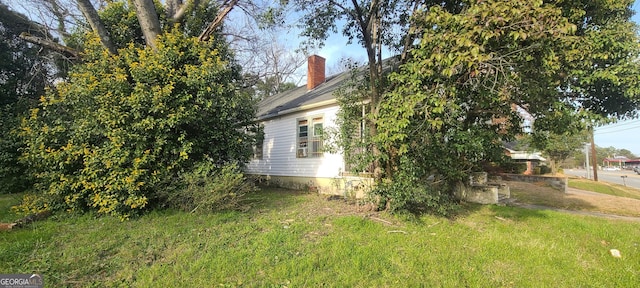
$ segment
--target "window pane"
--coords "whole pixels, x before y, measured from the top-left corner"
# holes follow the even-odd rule
[[[314,136],[318,137],[323,135],[323,124],[321,123],[314,123]]]
[[[258,140],[253,148],[254,155],[254,159],[258,159],[259,160],[263,159],[263,147],[264,141],[260,140],[259,141]]]
[[[308,126],[304,125],[306,126],[299,126],[298,133],[298,137],[307,137],[308,135]]]
[[[323,153],[322,148],[322,140],[320,139],[314,139],[316,140],[312,141],[311,153],[312,153],[311,157],[321,157]]]

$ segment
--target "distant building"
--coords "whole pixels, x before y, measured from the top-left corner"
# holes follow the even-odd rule
[[[603,159],[603,167],[617,167],[621,169],[627,167],[640,167],[640,159],[630,159],[624,156],[615,156],[611,158],[607,158]]]
[[[545,162],[547,160],[542,156],[541,152],[535,152],[519,149],[516,142],[509,142],[504,144],[506,156],[510,157],[515,163],[526,163],[526,170],[522,174],[528,175],[532,175],[534,171],[535,167],[539,166],[541,162]]]

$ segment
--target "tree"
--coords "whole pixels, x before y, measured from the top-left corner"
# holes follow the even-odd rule
[[[173,24],[185,22],[186,15],[195,16],[196,11],[204,7],[216,6],[216,14],[209,18],[205,19],[198,36],[199,41],[206,41],[220,28],[225,18],[234,7],[238,4],[238,0],[225,0],[219,3],[214,3],[214,0],[189,0],[185,1],[179,0],[166,1],[166,6],[158,5],[152,0],[131,0],[138,22],[138,26],[144,37],[145,43],[150,47],[155,48],[155,40],[163,31],[170,31]],[[82,14],[94,33],[98,36],[103,47],[111,54],[117,54],[116,48],[112,41],[110,33],[90,0],[74,0]],[[52,13],[59,23],[58,28],[65,37],[70,34],[65,24],[68,17],[71,3],[63,2],[65,0],[31,0]],[[61,45],[54,40],[25,34],[21,37],[28,41],[73,57],[78,58],[80,53],[72,47]]]
[[[551,171],[554,176],[557,172],[561,164],[578,151],[584,152],[585,143],[589,142],[589,134],[587,129],[580,131],[568,131],[562,134],[558,134],[547,131],[541,131],[537,133],[533,133],[530,138],[531,148],[537,149],[543,152],[545,156],[547,156],[551,166]]]
[[[247,86],[254,88],[256,99],[263,99],[296,87],[299,80],[294,78],[295,73],[306,61],[305,55],[286,46],[280,39],[275,32],[261,31],[262,37],[258,37],[256,29],[248,29],[248,34],[252,41],[235,42],[237,44],[232,46],[236,54],[239,58],[239,63],[247,73]],[[277,31],[277,26],[272,30]]]
[[[534,130],[560,134],[582,130],[581,118],[626,117],[633,116],[638,106],[638,42],[634,24],[629,21],[631,1],[616,2],[606,1],[467,1],[365,2],[347,1],[296,1],[306,8],[323,12],[314,17],[309,16],[304,34],[314,39],[325,39],[328,32],[336,30],[336,19],[345,19],[344,34],[360,42],[369,56],[369,88],[356,103],[370,102],[369,131],[378,158],[386,164],[384,176],[396,183],[378,190],[383,199],[412,206],[411,200],[392,201],[398,199],[424,199],[416,189],[403,189],[417,183],[449,195],[456,184],[465,180],[469,172],[481,170],[485,162],[500,161],[503,153],[501,143],[522,132],[520,109],[535,118]],[[382,76],[378,48],[388,43],[400,48],[399,69],[387,79]],[[414,195],[405,197],[395,192],[411,190]],[[406,37],[396,37],[389,31],[402,31]]]
[[[626,149],[618,149],[616,155],[623,156],[629,159],[637,159],[638,157],[633,153],[630,150]]]
[[[244,162],[250,155],[252,139],[246,131],[251,128],[255,111],[250,95],[241,92],[235,84],[239,78],[239,70],[229,63],[226,49],[223,43],[212,41],[200,44],[196,38],[187,38],[179,30],[159,36],[156,49],[134,47],[119,49],[119,55],[106,56],[95,38],[92,46],[85,47],[85,64],[75,66],[68,82],[60,84],[57,92],[53,92],[44,97],[39,108],[32,111],[23,128],[23,135],[27,141],[24,158],[37,176],[37,187],[41,189],[41,204],[28,209],[39,208],[82,211],[90,209],[103,213],[126,217],[159,203],[170,184],[181,181],[183,175],[204,162],[211,162],[224,167],[225,163]]]
[[[366,51],[368,62],[368,70],[365,78],[368,84],[365,98],[369,101],[369,115],[366,120],[369,139],[378,134],[378,116],[383,93],[385,88],[382,53],[383,46],[391,47],[399,51],[403,59],[410,47],[413,43],[417,33],[409,20],[412,14],[417,10],[420,5],[430,5],[431,1],[410,0],[406,1],[351,1],[329,0],[325,1],[293,0],[293,4],[297,10],[306,13],[303,17],[302,35],[309,39],[307,45],[320,45],[332,33],[337,32],[338,23],[344,23],[341,32],[351,41],[358,41]],[[368,142],[368,149],[373,155],[372,172],[379,181],[383,175],[381,160],[385,159],[376,142]],[[392,172],[387,168],[387,174]]]
[[[50,83],[49,78],[50,74],[49,61],[41,56],[47,53],[41,53],[39,47],[35,47],[20,39],[19,35],[24,32],[28,32],[38,35],[44,35],[43,27],[26,19],[24,15],[12,11],[0,2],[0,136],[0,182],[0,193],[19,192],[26,188],[29,183],[28,177],[24,177],[26,168],[18,162],[22,145],[21,139],[17,135],[20,119],[34,104]]]
[[[197,38],[209,23],[200,19],[189,19],[158,35],[153,44],[148,46],[140,25],[130,25],[134,8],[115,1],[97,13],[118,53],[111,53],[97,33],[80,32],[69,36],[69,40],[83,51],[81,61],[72,67],[68,78],[42,97],[39,106],[30,112],[21,129],[25,144],[23,159],[35,177],[34,195],[28,195],[20,209],[25,212],[36,212],[42,210],[69,211],[92,211],[126,218],[171,200],[184,208],[176,194],[205,202],[207,207],[216,206],[209,200],[234,202],[232,198],[240,196],[238,185],[245,186],[239,167],[248,160],[254,140],[255,101],[243,88],[242,70],[235,63],[228,45],[220,35],[212,33],[207,41]],[[215,6],[201,5],[190,10],[194,15],[217,15]],[[183,194],[183,190],[199,183],[214,190],[199,189],[197,193],[205,195]],[[224,193],[223,197],[208,197],[212,193]],[[229,183],[210,183],[227,179]]]
[[[270,2],[261,0],[226,1],[204,0],[184,0],[155,1],[148,0],[125,1],[98,1],[80,0],[27,0],[10,3],[26,10],[37,10],[36,14],[49,32],[61,38],[42,37],[26,34],[21,36],[26,40],[59,52],[73,62],[77,62],[81,56],[83,41],[73,32],[90,27],[99,37],[103,46],[112,54],[116,54],[118,49],[126,47],[128,39],[133,39],[141,45],[154,45],[150,41],[176,24],[184,25],[183,31],[192,36],[207,39],[213,31],[221,31],[235,52],[235,57],[248,76],[246,86],[251,87],[260,82],[271,85],[274,89],[263,87],[262,91],[270,90],[283,91],[278,86],[285,83],[298,83],[296,79],[291,78],[295,71],[306,59],[301,51],[292,52],[288,51],[280,38],[272,35],[283,34],[279,17],[287,12],[276,7],[269,7]],[[225,18],[234,16],[234,25],[222,25]],[[62,63],[60,76],[64,77],[68,63]],[[123,11],[131,11],[130,7],[137,7],[136,13],[123,14]],[[122,18],[115,18],[104,14],[119,14]],[[108,24],[106,19],[116,19]],[[144,30],[140,24],[146,25]]]

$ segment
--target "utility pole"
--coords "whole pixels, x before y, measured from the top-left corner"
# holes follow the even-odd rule
[[[597,171],[597,167],[598,165],[597,160],[596,149],[594,139],[594,129],[592,125],[590,130],[591,134],[590,136],[591,144],[591,151],[592,155],[591,156],[593,168],[594,181],[598,181]]]
[[[589,154],[589,145],[591,144],[585,144],[585,163],[586,177],[587,179],[591,179],[590,167]]]

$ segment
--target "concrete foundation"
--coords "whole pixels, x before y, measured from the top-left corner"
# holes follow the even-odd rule
[[[333,178],[300,177],[290,176],[253,175],[251,175],[262,185],[312,192],[330,195],[338,195],[351,198],[364,198],[367,192],[371,190],[374,182],[372,178],[355,176],[341,176]]]
[[[485,204],[497,204],[501,200],[510,198],[510,190],[509,186],[503,183],[492,183],[487,181],[487,174],[483,172],[471,174],[469,181],[469,184],[464,184],[460,183],[455,189],[454,194],[458,199],[474,203]]]

